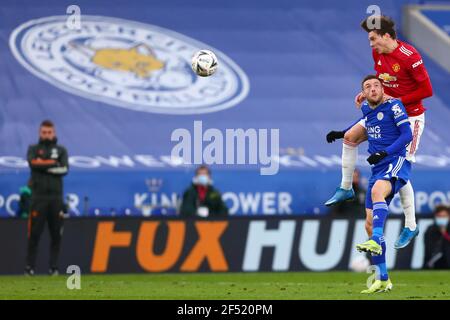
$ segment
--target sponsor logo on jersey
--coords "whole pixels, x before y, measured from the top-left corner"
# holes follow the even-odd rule
[[[395,63],[392,67],[392,68],[394,72],[398,72],[400,69],[400,64],[399,63]]]
[[[379,59],[377,64],[380,66],[381,66],[381,59],[380,61]]]
[[[78,29],[71,29],[66,24],[67,16],[52,16],[29,21],[17,27],[12,33],[9,40],[10,47],[16,59],[33,74],[59,88],[73,94],[110,105],[137,111],[172,114],[195,114],[212,112],[229,108],[239,103],[247,96],[249,89],[248,77],[238,65],[223,53],[206,44],[176,32],[156,26],[133,21],[108,17],[83,15],[82,26]],[[207,47],[217,55],[220,66],[214,75],[206,78],[198,77],[191,69],[191,57],[196,51]]]
[[[375,126],[366,125],[367,131],[368,136],[373,139],[380,139],[381,137],[381,127],[377,125]]]
[[[412,68],[415,68],[423,63],[423,61],[421,58],[419,61],[415,62],[412,66]]]
[[[392,81],[397,81],[397,77],[393,76],[389,75],[391,74],[385,73],[383,73],[378,76],[379,78],[380,79],[387,83],[391,82]]]

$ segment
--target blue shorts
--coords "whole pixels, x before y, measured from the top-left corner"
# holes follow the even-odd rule
[[[369,184],[366,196],[366,203],[365,205],[367,209],[372,209],[372,199],[371,192],[373,187],[377,180],[386,180],[391,182],[392,190],[390,195],[385,199],[388,206],[396,193],[408,182],[411,169],[411,164],[406,158],[402,156],[398,156],[387,162],[377,165],[372,168],[372,175],[369,181]]]

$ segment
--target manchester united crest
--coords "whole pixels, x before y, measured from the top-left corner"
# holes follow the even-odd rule
[[[395,63],[392,67],[392,68],[394,72],[398,72],[400,69],[400,65],[397,63]]]

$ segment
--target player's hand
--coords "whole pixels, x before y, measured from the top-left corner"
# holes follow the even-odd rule
[[[378,163],[388,155],[386,151],[380,151],[378,152],[372,153],[367,159],[368,163],[371,165],[377,164]]]
[[[355,97],[354,101],[356,106],[358,107],[356,108],[360,108],[362,104],[365,99],[365,98],[362,92],[359,92]]]
[[[345,132],[343,131],[331,131],[326,135],[326,139],[328,143],[332,143],[333,142],[337,139],[341,139],[345,137],[344,136]]]

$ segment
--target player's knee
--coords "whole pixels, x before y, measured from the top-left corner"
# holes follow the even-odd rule
[[[358,125],[356,125],[349,130],[345,132],[344,136],[344,140],[357,145],[366,140],[365,130],[364,128]]]
[[[382,201],[384,199],[384,195],[383,190],[381,190],[378,188],[374,188],[371,190],[371,194],[372,200],[373,202]]]
[[[345,132],[344,136],[344,140],[352,143],[357,143],[357,137],[355,133],[354,134],[353,130],[349,130]]]

